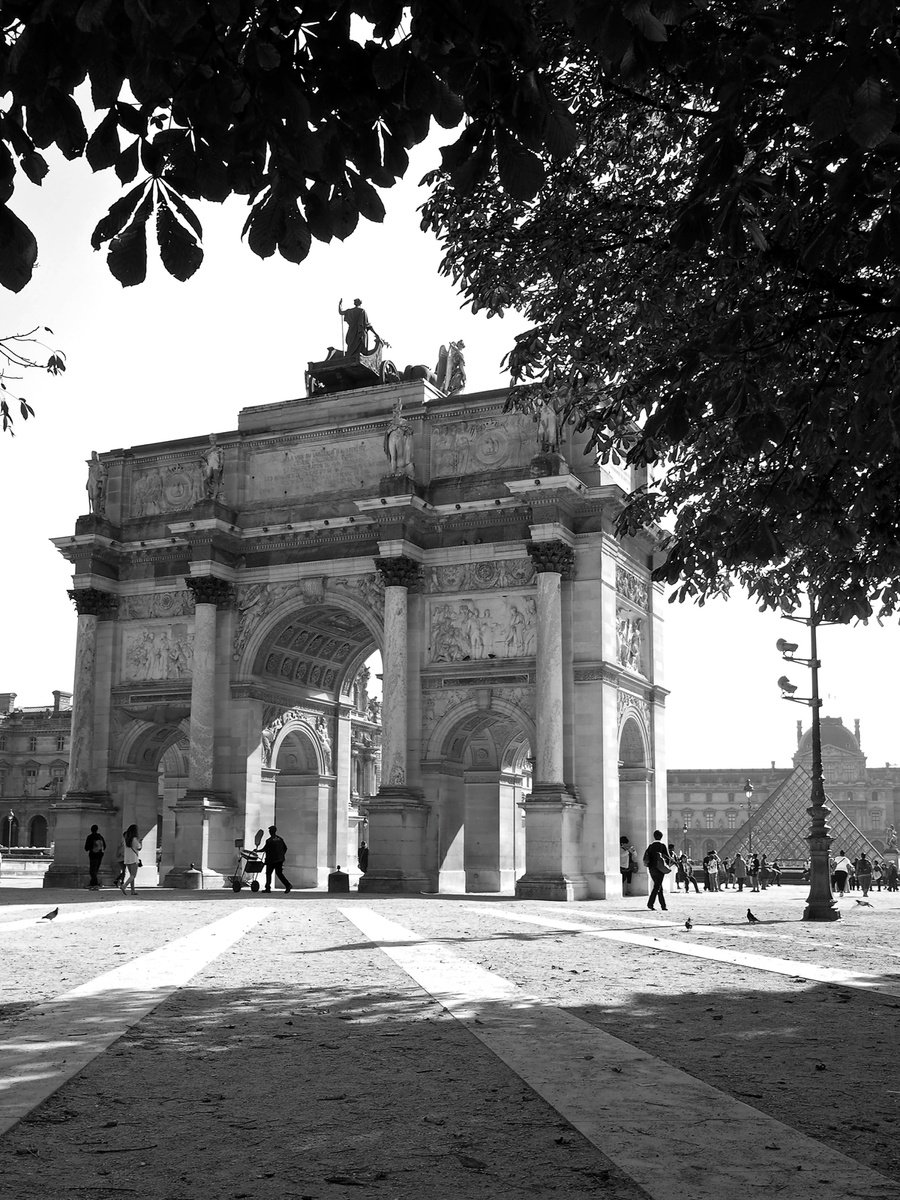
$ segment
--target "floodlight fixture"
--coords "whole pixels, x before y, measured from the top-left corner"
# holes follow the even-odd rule
[[[797,691],[797,687],[791,683],[787,676],[782,675],[778,680],[777,683],[782,692],[789,695],[794,693]]]
[[[776,649],[784,655],[789,655],[793,654],[798,650],[798,643],[792,643],[783,638],[779,638],[776,643]]]

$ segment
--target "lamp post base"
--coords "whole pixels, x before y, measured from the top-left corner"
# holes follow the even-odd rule
[[[828,830],[825,821],[828,810],[820,806],[815,805],[808,810],[813,817],[813,825],[816,832],[807,839],[810,849],[810,890],[802,920],[815,921],[836,921],[843,917],[831,890],[830,848],[832,839],[822,829]]]

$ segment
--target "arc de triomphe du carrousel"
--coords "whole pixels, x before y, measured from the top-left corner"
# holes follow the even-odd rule
[[[85,836],[98,823],[111,845],[125,825],[137,823],[143,846],[139,885],[228,887],[240,845],[252,846],[255,832],[275,823],[288,845],[286,872],[296,887],[322,887],[336,866],[354,865],[363,827],[370,851],[359,890],[375,892],[501,892],[527,898],[562,900],[620,895],[619,836],[626,833],[640,850],[666,818],[661,591],[649,581],[656,544],[651,534],[619,542],[612,530],[624,494],[642,481],[630,469],[596,464],[573,425],[562,426],[549,403],[540,413],[504,412],[505,389],[466,394],[462,344],[442,348],[437,369],[393,367],[359,302],[345,311],[347,346],[308,366],[307,397],[245,408],[233,430],[92,455],[88,484],[91,512],[54,545],[74,566],[72,594],[78,623],[70,766],[66,793],[56,804],[55,856],[45,886],[85,883]],[[380,779],[358,776],[359,674],[376,649],[383,660]],[[103,863],[110,880],[116,867],[111,852]]]

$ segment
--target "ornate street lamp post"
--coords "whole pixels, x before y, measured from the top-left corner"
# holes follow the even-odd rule
[[[796,687],[784,675],[777,681],[784,699],[808,705],[811,709],[812,775],[810,805],[807,810],[811,818],[810,833],[807,838],[810,851],[810,890],[803,916],[804,920],[832,921],[841,919],[841,914],[831,890],[830,848],[832,841],[827,820],[829,814],[824,787],[821,745],[820,712],[822,702],[819,696],[818,674],[821,664],[817,656],[817,628],[821,623],[816,613],[814,595],[809,591],[810,614],[807,618],[785,614],[785,618],[808,626],[810,633],[810,658],[795,657],[797,645],[780,638],[775,645],[786,661],[802,663],[811,669],[811,698],[795,697]]]
[[[7,822],[8,826],[7,833],[7,848],[11,847],[12,843],[12,831],[15,818],[15,814],[13,810],[10,810],[7,817]]]
[[[688,830],[688,824],[686,819],[683,824],[683,830],[682,828],[683,837],[682,852],[683,856],[686,856],[686,838]]]
[[[747,802],[748,816],[748,855],[752,858],[752,822],[753,816],[752,803],[752,799],[754,791],[754,786],[748,778],[745,782],[744,789]]]

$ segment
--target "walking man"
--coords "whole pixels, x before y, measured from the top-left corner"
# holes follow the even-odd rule
[[[292,890],[292,885],[283,873],[283,866],[286,856],[287,847],[285,842],[277,833],[277,829],[274,825],[269,827],[269,836],[262,848],[264,854],[266,878],[264,892],[271,892],[271,880],[273,872],[282,883],[286,894]]]
[[[91,826],[91,830],[85,841],[84,850],[88,853],[90,877],[88,886],[88,890],[100,890],[100,884],[98,874],[106,848],[105,840],[99,832],[98,826],[95,824]]]
[[[662,885],[666,874],[671,870],[672,862],[667,848],[663,841],[663,833],[656,829],[653,834],[654,841],[649,844],[643,856],[644,865],[647,866],[653,885],[647,906],[650,910],[654,909],[654,902],[658,897],[661,910],[666,911],[667,907]]]

